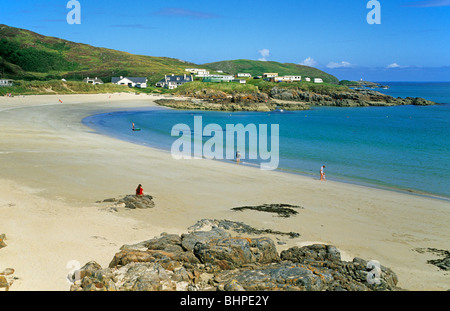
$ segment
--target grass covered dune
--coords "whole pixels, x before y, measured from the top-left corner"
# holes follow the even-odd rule
[[[14,96],[33,95],[48,95],[79,94],[93,94],[110,93],[131,92],[132,90],[125,86],[121,86],[114,84],[93,85],[81,82],[55,80],[45,81],[32,81],[16,80],[13,87],[4,87],[0,88],[0,97],[9,94]]]

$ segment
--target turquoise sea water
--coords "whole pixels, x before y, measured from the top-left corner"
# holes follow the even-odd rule
[[[86,118],[84,123],[101,133],[121,139],[170,151],[171,146],[180,137],[172,137],[171,132],[179,123],[186,124],[194,131],[194,116],[202,116],[203,127],[210,123],[219,124],[224,130],[227,124],[267,124],[269,128],[268,137],[270,151],[270,125],[279,124],[279,170],[292,173],[297,173],[317,178],[320,167],[325,164],[328,179],[367,184],[374,186],[424,193],[450,199],[450,83],[392,83],[384,82],[392,87],[387,90],[378,90],[393,97],[422,97],[444,104],[433,106],[408,106],[353,108],[316,107],[309,111],[267,113],[176,111],[158,108],[152,109],[122,111],[97,115]],[[242,157],[242,161],[251,165],[256,165],[262,160],[249,160]],[[132,122],[141,129],[140,133],[131,131]],[[203,142],[209,141],[211,136],[203,137]]]

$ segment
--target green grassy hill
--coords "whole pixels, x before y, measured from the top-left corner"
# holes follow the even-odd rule
[[[204,68],[214,72],[218,70],[222,70],[230,74],[236,74],[240,72],[247,72],[259,76],[266,72],[276,72],[282,75],[299,75],[303,77],[322,78],[324,82],[336,84],[339,82],[337,78],[315,68],[295,64],[246,60],[239,60],[225,61],[199,65],[171,58],[137,55],[110,49],[95,47],[89,45],[41,35],[31,31],[7,26],[0,24],[0,77],[24,81],[32,81],[39,80],[44,81],[65,79],[69,81],[80,81],[87,76],[101,78],[105,83],[110,82],[112,76],[146,76],[149,80],[149,85],[153,85],[167,74],[184,74],[186,68]]]
[[[72,42],[57,38],[44,36],[27,30],[11,27],[4,25],[0,25],[0,73],[5,77],[22,80],[39,80],[62,79],[79,81],[84,77],[98,77],[109,83],[112,76],[146,76],[151,83],[159,81],[166,74],[183,74],[185,69],[197,65],[171,58],[134,55],[129,53]]]
[[[304,77],[317,78],[322,78],[324,82],[337,84],[339,81],[337,78],[318,69],[311,67],[290,63],[282,63],[270,61],[263,61],[245,60],[235,60],[223,61],[205,64],[203,65],[214,70],[222,70],[227,73],[231,74],[244,73],[249,73],[253,76],[261,76],[265,73],[277,73],[281,76],[288,75],[301,75],[303,79]]]

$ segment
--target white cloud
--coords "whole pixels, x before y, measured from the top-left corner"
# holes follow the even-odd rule
[[[267,61],[267,59],[270,55],[270,50],[268,49],[262,49],[257,52],[261,54],[261,58],[259,58],[259,61]]]
[[[314,67],[318,65],[317,60],[316,62],[313,58],[309,57],[304,60],[305,61],[298,63],[301,65],[307,66]]]
[[[329,63],[326,67],[330,69],[343,68],[350,68],[356,66],[346,61],[341,61],[340,63],[332,62]]]
[[[402,66],[395,62],[391,64],[386,67],[390,69],[395,68],[405,68],[408,66]]]
[[[403,6],[410,7],[421,7],[425,8],[428,7],[441,7],[450,6],[450,0],[425,0],[423,1],[410,1],[403,5]]]

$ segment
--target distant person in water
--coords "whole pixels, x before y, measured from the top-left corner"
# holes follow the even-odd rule
[[[322,181],[326,179],[325,176],[325,171],[324,173],[325,165],[323,165],[320,170],[320,180]]]
[[[139,196],[143,196],[144,194],[143,189],[141,184],[139,184],[136,190],[136,195]]]

